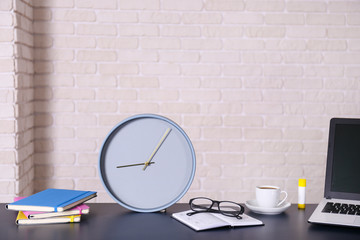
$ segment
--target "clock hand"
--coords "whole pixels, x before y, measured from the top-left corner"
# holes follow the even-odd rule
[[[140,163],[136,164],[132,164],[126,165],[117,166],[116,168],[120,168],[129,167],[136,166],[145,165],[145,163]],[[151,162],[148,164],[155,164],[155,162]]]
[[[171,130],[171,128],[168,128],[163,135],[158,144],[150,156],[148,160],[144,164],[143,170],[144,170],[148,167],[147,166],[151,164],[152,159],[162,144],[165,140],[166,138],[169,134]]]

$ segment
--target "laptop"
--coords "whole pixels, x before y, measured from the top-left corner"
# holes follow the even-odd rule
[[[360,119],[338,118],[334,118],[330,120],[328,148],[325,184],[324,197],[307,221],[311,223],[326,224],[360,227]]]

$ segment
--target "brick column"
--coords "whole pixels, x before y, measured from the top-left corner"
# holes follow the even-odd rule
[[[33,95],[33,46],[32,23],[32,8],[31,1],[25,1],[3,0],[0,5],[0,94],[0,162],[1,167],[0,182],[0,202],[7,202],[12,201],[14,196],[20,196],[32,194],[33,190],[34,166],[33,162],[34,146],[33,138],[34,126]]]

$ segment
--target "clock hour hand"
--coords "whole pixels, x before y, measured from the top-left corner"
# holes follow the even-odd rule
[[[158,150],[169,134],[171,130],[171,128],[168,128],[163,135],[158,144],[150,156],[148,160],[144,164],[143,170],[144,170],[153,162],[151,162],[154,156]]]
[[[131,167],[136,166],[145,165],[145,163],[138,163],[136,164],[122,165],[115,167],[118,168]],[[149,165],[151,164],[155,164],[155,162],[150,162]]]

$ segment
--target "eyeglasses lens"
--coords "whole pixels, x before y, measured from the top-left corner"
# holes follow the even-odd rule
[[[210,199],[202,198],[196,198],[198,199],[194,199],[191,203],[191,209],[195,211],[203,211],[207,210],[211,208],[212,202]]]
[[[220,202],[219,207],[220,211],[225,215],[231,216],[235,216],[241,213],[241,207],[237,204],[230,202]]]

